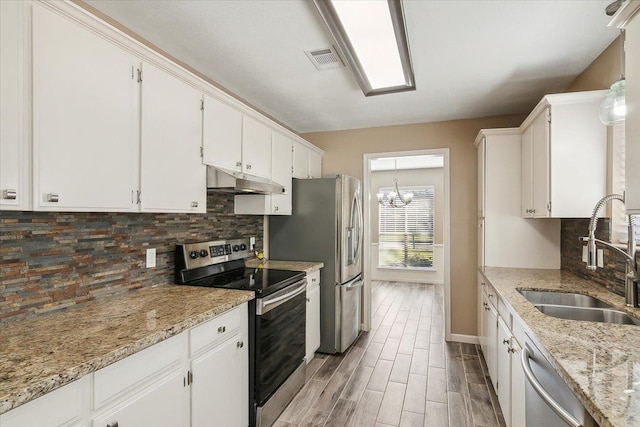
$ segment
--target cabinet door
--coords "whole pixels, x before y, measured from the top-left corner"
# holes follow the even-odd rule
[[[526,426],[525,397],[525,377],[521,362],[521,353],[522,349],[516,340],[512,339],[511,367],[511,426],[515,427]]]
[[[203,161],[206,165],[210,165],[226,169],[235,172],[242,172],[242,113],[225,103],[215,98],[205,94],[204,98],[203,121]]]
[[[489,374],[493,385],[497,391],[497,334],[498,328],[497,324],[498,318],[497,311],[491,303],[486,299],[487,304],[484,319],[486,330],[486,349],[485,356]]]
[[[86,426],[87,420],[83,418],[89,404],[90,388],[89,376],[86,376],[8,412],[0,415],[0,426],[5,427],[77,427]]]
[[[499,318],[498,323],[497,356],[497,394],[499,403],[502,410],[507,427],[511,427],[511,354],[510,349],[511,339],[511,335],[510,331],[502,319],[503,318]]]
[[[201,143],[202,118],[200,109],[202,93],[161,69],[148,63],[143,63],[141,122],[141,174],[140,183],[142,211],[167,212],[206,212],[206,166],[202,164],[200,153]]]
[[[321,170],[322,156],[318,153],[314,151],[310,150],[309,153],[309,178],[321,178]]]
[[[242,334],[236,334],[226,342],[192,361],[193,382],[191,386],[191,427],[209,427],[213,425],[235,427],[246,426],[248,422],[248,358],[247,347]]]
[[[534,217],[538,218],[550,216],[549,204],[550,202],[550,179],[549,156],[549,111],[548,107],[544,112],[537,117],[532,124],[533,130],[532,146],[533,158],[533,203]]]
[[[243,116],[242,155],[243,171],[249,174],[265,178],[271,179],[271,147],[272,131],[268,126],[246,115]]]
[[[294,178],[303,179],[309,178],[309,149],[301,143],[297,141],[294,141],[293,152],[293,171],[292,173]]]
[[[103,427],[107,426],[130,427],[148,426],[161,427],[172,427],[189,425],[188,390],[184,383],[184,373],[182,369],[177,369],[166,375],[161,380],[153,384],[140,393],[127,400],[121,404],[94,417],[92,421],[92,427]]]
[[[485,285],[482,275],[478,273],[477,298],[478,303],[477,322],[477,332],[480,346],[483,352],[487,351],[486,350],[486,338],[484,334],[485,329],[484,324],[484,315],[485,301],[483,297],[483,289]]]
[[[485,227],[486,219],[479,219],[478,222],[477,239],[478,247],[477,252],[478,250],[478,266],[482,267],[485,266],[485,238],[486,234],[485,231]]]
[[[292,151],[293,141],[289,138],[277,132],[273,132],[272,149],[272,180],[284,186],[285,188],[285,193],[281,195],[271,195],[271,214],[291,214],[292,206],[291,196],[292,164]]]
[[[524,217],[533,217],[533,125],[530,125],[523,133],[521,139],[521,215]]]
[[[33,127],[34,209],[39,210],[82,211],[121,211],[138,210],[132,199],[132,191],[138,188],[138,126],[136,112],[139,87],[134,75],[135,59],[131,55],[97,35],[40,6],[33,5]]]
[[[477,148],[478,150],[478,218],[484,218],[485,214],[485,196],[486,176],[485,172],[486,156],[486,137],[483,137],[480,142]]]
[[[636,15],[626,26],[625,56],[626,84],[626,91],[625,95],[627,110],[627,116],[625,122],[625,182],[626,190],[625,195],[626,201],[625,206],[628,214],[640,215],[640,166],[640,121],[640,15]]]
[[[25,2],[9,0],[0,2],[0,209],[27,210],[31,208],[30,175],[28,108],[28,88],[25,76],[27,75],[25,67],[25,17],[26,11]]]
[[[318,285],[311,287],[311,283],[308,283],[307,294],[306,328],[306,343],[305,347],[306,361],[308,363],[313,359],[315,351],[319,348],[320,344],[320,289]],[[312,275],[307,275],[309,282]]]

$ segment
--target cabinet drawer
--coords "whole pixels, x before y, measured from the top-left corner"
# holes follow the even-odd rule
[[[497,311],[497,294],[495,290],[491,284],[487,282],[485,282],[484,291],[488,300],[496,309]]]
[[[320,285],[320,270],[317,270],[307,274],[307,291],[312,290]]]
[[[209,321],[201,325],[196,327],[190,331],[190,356],[192,357],[196,354],[204,349],[212,347],[220,343],[233,336],[241,327],[243,322],[247,322],[247,305],[246,303]]]
[[[134,354],[114,364],[94,372],[94,409],[98,409],[115,398],[120,398],[137,387],[144,382],[155,380],[158,374],[164,374],[168,368],[177,366],[182,363],[185,357],[186,339],[186,333],[182,333]]]

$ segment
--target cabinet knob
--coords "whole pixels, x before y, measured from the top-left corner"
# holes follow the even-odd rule
[[[222,333],[226,332],[226,326],[221,326],[218,328],[218,332],[220,333]]]
[[[115,422],[111,422],[106,425],[106,427],[118,427],[118,425],[119,425],[117,421],[113,421]]]
[[[17,191],[14,189],[4,189],[2,193],[2,198],[6,200],[16,200],[17,198]]]
[[[307,300],[305,301],[310,302],[310,299],[308,298],[305,299]]]
[[[236,167],[240,167],[242,166],[242,162],[238,161],[238,163],[237,161],[235,165]]]
[[[48,193],[46,197],[47,202],[56,203],[59,201],[59,195],[55,193]]]
[[[198,207],[198,203],[197,201],[193,201],[192,203],[191,201],[191,206],[192,208],[196,208]]]
[[[243,341],[238,341],[237,344],[237,348],[243,348],[244,346],[244,345]]]
[[[251,165],[249,164],[247,164],[246,167],[247,170],[250,170],[251,169]]]
[[[316,282],[318,280],[315,278],[316,277],[312,278],[312,282]]]

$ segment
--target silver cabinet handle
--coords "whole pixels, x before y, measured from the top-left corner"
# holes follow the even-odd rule
[[[119,422],[116,421],[108,423],[106,427],[118,427],[118,423]]]
[[[226,332],[226,326],[221,326],[218,328],[218,332],[220,333],[222,333]]]
[[[277,205],[274,209],[274,211],[277,211],[275,212],[279,211],[279,207]]]
[[[8,200],[16,200],[17,198],[17,191],[14,189],[7,189],[3,190],[3,199]]]
[[[505,345],[509,344],[510,340],[506,339],[503,339],[503,344],[505,344]]]
[[[533,373],[529,360],[531,358],[531,354],[528,348],[523,348],[521,356],[521,362],[524,373],[528,381],[537,393],[557,415],[563,419],[566,423],[572,427],[583,427],[583,425],[571,414],[557,402],[553,398],[542,386]]]
[[[59,195],[55,193],[50,193],[48,194],[47,195],[47,202],[56,203],[59,201]]]
[[[244,346],[244,345],[243,341],[238,341],[237,344],[237,348],[243,348]]]
[[[247,164],[246,167],[247,170],[250,170],[251,168],[251,164]]]
[[[240,167],[242,166],[242,162],[238,161],[238,163],[237,161],[235,165],[236,167]]]
[[[312,282],[316,282],[318,280],[315,278],[316,277],[312,278]]]
[[[196,208],[198,207],[198,203],[197,201],[193,201],[192,203],[191,201],[191,206],[192,208]]]

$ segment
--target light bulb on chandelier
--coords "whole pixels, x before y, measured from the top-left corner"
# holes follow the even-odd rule
[[[397,179],[394,178],[393,190],[388,193],[377,193],[377,198],[380,205],[387,207],[391,207],[396,208],[403,207],[411,203],[413,197],[413,193],[408,193],[402,194],[398,188]]]

